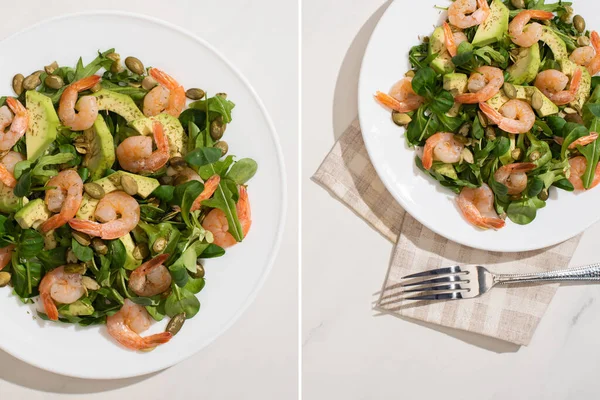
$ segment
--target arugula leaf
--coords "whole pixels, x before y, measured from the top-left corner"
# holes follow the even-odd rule
[[[109,69],[114,61],[106,56],[109,54],[114,53],[114,48],[101,53],[102,52],[98,52],[98,56],[94,60],[84,67],[83,64],[82,58],[79,58],[78,62],[75,69],[75,74],[72,81],[77,81],[86,77],[93,75],[102,68]]]
[[[23,197],[27,195],[31,192],[31,171],[27,171],[22,174],[18,180],[16,185],[13,190],[14,195],[18,197]]]
[[[229,168],[233,163],[233,156],[230,155],[223,159],[211,164],[202,166],[198,169],[198,173],[201,177],[201,178],[205,180],[209,178],[214,175],[218,175],[225,178],[227,172]]]
[[[206,100],[201,100],[194,102],[189,105],[189,108],[197,109],[202,110],[208,110],[209,114],[217,114],[223,117],[223,123],[230,123],[232,120],[231,116],[231,112],[235,106],[235,104],[221,96],[217,95]],[[211,120],[214,118],[210,118]]]
[[[173,194],[173,202],[180,206],[182,218],[187,226],[191,228],[193,225],[189,218],[189,215],[191,207],[196,198],[201,194],[204,189],[204,185],[198,181],[192,180],[176,187],[175,188]]]
[[[458,46],[457,51],[457,55],[452,58],[452,63],[456,66],[461,66],[471,61],[474,57],[474,53],[472,44],[467,41],[464,41]]]
[[[600,158],[600,146],[599,139],[596,139],[595,141],[588,145],[584,147],[578,145],[578,149],[582,155],[586,158],[587,163],[585,171],[581,178],[585,189],[589,189],[594,181],[596,171]]]
[[[560,156],[561,156],[561,159],[566,159],[568,152],[568,148],[570,144],[581,137],[589,135],[589,131],[585,126],[571,122],[567,122],[563,128],[563,136],[565,139],[562,145]]]

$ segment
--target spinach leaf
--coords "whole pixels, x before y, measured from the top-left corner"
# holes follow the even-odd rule
[[[484,137],[485,131],[482,125],[478,116],[474,118],[474,120],[471,132],[474,138],[477,139],[481,139]]]
[[[17,244],[17,252],[20,258],[31,258],[36,256],[42,250],[44,245],[44,241],[42,235],[33,229],[27,229],[22,231]]]
[[[202,254],[209,245],[208,243],[203,243],[200,241],[196,241],[185,249],[181,255],[173,264],[168,267],[170,271],[174,281],[177,286],[182,287],[186,285],[189,277],[187,271],[196,272],[197,268],[197,259],[200,254]]]
[[[506,137],[500,137],[496,139],[497,143],[493,151],[494,156],[496,157],[500,157],[502,156],[510,150],[510,140]]]
[[[102,68],[106,69],[108,70],[111,66],[114,61],[106,56],[109,54],[114,53],[114,49],[110,49],[106,51],[101,53],[99,52],[97,57],[91,62],[85,66],[83,64],[82,58],[79,58],[75,70],[75,74],[71,82],[74,82],[89,76],[93,75],[97,72]]]
[[[85,262],[90,261],[93,257],[93,250],[89,247],[87,247],[82,245],[73,238],[71,246],[72,246],[72,250],[76,257],[81,261]]]
[[[554,115],[547,117],[547,124],[552,131],[555,136],[563,137],[563,129],[567,122],[565,119],[555,115]]]
[[[506,211],[508,218],[515,223],[521,225],[526,225],[532,222],[536,217],[538,208],[532,199],[527,199],[523,200],[510,203]]]
[[[430,67],[426,67],[418,70],[412,80],[412,87],[415,92],[419,95],[424,96],[431,96],[435,92],[436,74],[434,70]]]
[[[193,294],[197,294],[198,293],[204,288],[205,284],[205,280],[204,278],[200,278],[194,279],[195,278],[190,278],[184,288],[186,290]]]
[[[169,202],[173,199],[175,186],[166,185],[162,185],[158,187],[152,192],[151,196],[155,197],[163,201]]]
[[[574,187],[570,181],[568,179],[564,178],[557,181],[552,184],[556,187],[569,192],[573,192],[574,191]]]
[[[236,162],[231,168],[227,174],[226,177],[232,180],[239,185],[242,185],[249,181],[255,174],[257,170],[258,166],[256,162],[252,159],[248,158],[243,158]]]
[[[443,90],[438,95],[434,97],[430,105],[432,111],[439,114],[444,114],[452,108],[454,104],[454,99],[451,93],[447,91]]]
[[[212,175],[218,175],[225,178],[227,172],[229,168],[233,163],[233,156],[230,155],[223,159],[211,164],[202,166],[198,170],[198,174],[205,180],[209,179]]]
[[[452,58],[452,63],[456,66],[461,66],[473,60],[474,56],[473,48],[472,44],[467,41],[464,41],[458,46],[457,51],[457,55]]]
[[[407,141],[412,145],[419,145],[424,140],[436,133],[439,126],[437,118],[434,114],[427,116],[425,114],[426,106],[421,106],[418,110],[413,119],[409,124],[406,133]]]
[[[81,164],[82,158],[76,151],[75,147],[73,145],[69,144],[61,144],[59,147],[59,153],[68,153],[73,155],[73,158],[69,161],[64,164],[68,166],[73,167],[78,165]]]
[[[125,264],[126,258],[126,250],[124,245],[121,240],[117,239],[107,241],[109,250],[108,255],[110,260],[110,264],[113,269],[123,268]]]
[[[37,288],[42,277],[42,264],[36,261],[28,261],[23,264],[15,262],[13,257],[12,269],[13,273],[12,278],[15,293],[23,299],[25,299],[36,296],[38,293]]]
[[[187,319],[193,318],[198,312],[200,308],[200,303],[195,295],[184,288],[180,289],[177,285],[172,285],[172,292],[167,299],[165,305],[165,312],[169,317],[173,317],[178,314],[185,313]]]
[[[531,144],[528,150],[526,155],[527,159],[532,161],[536,166],[536,168],[540,168],[552,160],[552,154],[549,146],[546,142],[539,140],[532,134],[528,131],[527,136]],[[537,153],[536,157],[532,157],[533,153]],[[531,159],[534,158],[534,160]]]
[[[225,254],[225,250],[219,246],[214,244],[215,243],[210,243],[206,248],[200,255],[199,253],[199,258],[215,258],[223,256]]]
[[[18,180],[16,185],[13,190],[14,195],[18,197],[23,197],[27,195],[31,192],[31,172],[28,170],[22,174]]]
[[[545,185],[544,186],[544,181],[540,179],[537,177],[532,177],[534,178],[530,179],[529,184],[527,190],[527,196],[530,197],[536,197],[543,189]]]
[[[206,165],[211,164],[217,161],[221,158],[221,150],[217,148],[211,147],[200,147],[186,154],[185,159],[189,164],[200,167]]]

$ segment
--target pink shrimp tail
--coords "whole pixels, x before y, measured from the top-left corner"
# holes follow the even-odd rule
[[[401,113],[409,112],[414,110],[408,107],[393,97],[383,92],[377,91],[375,95],[376,100],[384,106]]]
[[[573,95],[577,95],[576,94],[579,89],[582,77],[582,72],[581,68],[577,68],[574,74],[573,75],[571,83],[569,88],[569,92]]]
[[[7,104],[14,114],[19,114],[21,115],[27,113],[27,111],[25,107],[16,99],[11,97],[7,97],[6,102]]]
[[[245,238],[250,229],[252,221],[251,216],[251,209],[248,195],[247,190],[245,186],[239,186],[239,193],[240,197],[237,204],[236,210],[241,223],[244,237]]]
[[[102,229],[102,224],[92,221],[73,218],[73,219],[69,220],[68,222],[71,228],[80,232],[96,237],[102,237],[103,230]]]
[[[40,231],[45,234],[46,233],[50,231],[58,228],[64,225],[67,221],[65,221],[63,216],[59,213],[51,217],[43,223],[40,227]]]
[[[505,225],[505,221],[499,218],[485,217],[483,220],[487,228],[500,229],[504,227]]]
[[[159,83],[163,86],[170,90],[174,90],[180,86],[178,82],[173,78],[169,75],[162,71],[156,68],[151,68],[149,72],[152,77]]]
[[[490,9],[488,4],[487,1],[488,0],[477,0],[479,8],[484,10],[488,10]]]
[[[456,56],[457,52],[457,46],[456,46],[454,38],[453,33],[450,26],[447,22],[443,22],[443,26],[445,38],[445,43],[448,50],[448,51],[452,57]]]
[[[209,199],[213,195],[217,188],[220,182],[220,175],[214,175],[204,182],[204,189],[200,195],[196,198],[191,208],[191,211],[195,211],[200,209],[202,205],[202,201]]]
[[[161,254],[157,256],[143,264],[138,267],[134,272],[138,270],[142,270],[146,269],[146,270],[162,264],[168,259],[170,255],[165,253],[166,254]]]
[[[41,293],[40,297],[41,296],[45,312],[50,320],[54,321],[58,320],[58,311],[56,305],[52,299],[50,293]]]
[[[0,182],[1,182],[8,187],[13,188],[16,186],[17,182],[12,173],[10,173],[3,164],[0,164]]]
[[[512,172],[528,172],[533,170],[536,168],[536,164],[529,162],[527,163],[519,163],[511,164],[510,167],[512,168],[510,168]]]
[[[600,54],[600,36],[597,31],[592,31],[591,35],[590,36],[592,45],[597,53]]]
[[[483,102],[482,101],[479,105],[481,110],[490,120],[496,124],[500,124],[503,118],[504,118],[498,111],[493,108],[488,104]]]
[[[101,79],[101,77],[96,75],[93,75],[88,77],[80,79],[80,80],[75,82],[71,84],[71,87],[75,90],[79,92],[89,89],[90,89],[98,83]]]

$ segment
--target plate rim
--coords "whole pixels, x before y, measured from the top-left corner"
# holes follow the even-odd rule
[[[397,202],[401,205],[403,209],[420,223],[435,233],[449,240],[471,248],[486,251],[490,251],[508,253],[514,253],[540,250],[549,248],[565,242],[581,234],[599,220],[592,220],[586,224],[581,230],[577,231],[568,237],[550,241],[543,246],[536,245],[528,246],[524,243],[523,245],[508,249],[504,247],[491,245],[487,246],[477,244],[469,243],[464,240],[451,237],[444,233],[433,224],[424,219],[417,213],[413,213],[408,202],[394,189],[395,185],[387,179],[381,163],[373,162],[374,145],[368,138],[363,120],[365,112],[363,106],[365,96],[369,96],[368,90],[365,86],[366,77],[366,61],[373,47],[372,45],[381,26],[382,21],[386,20],[395,11],[395,7],[400,7],[401,2],[396,1],[392,1],[379,20],[368,41],[363,58],[361,63],[358,86],[358,112],[359,122],[361,129],[361,135],[371,162],[378,176],[388,191]]]
[[[52,23],[57,21],[85,16],[113,16],[133,18],[152,23],[177,32],[188,37],[208,49],[224,62],[241,81],[256,102],[269,128],[269,132],[276,150],[276,157],[280,168],[281,202],[281,208],[275,240],[265,268],[252,291],[237,312],[225,323],[221,329],[206,341],[205,345],[190,354],[186,354],[173,361],[159,367],[142,368],[138,372],[115,375],[107,374],[95,375],[51,369],[37,362],[34,358],[24,357],[15,352],[8,350],[0,341],[0,350],[4,351],[14,357],[37,368],[53,373],[74,378],[96,380],[126,379],[146,375],[164,370],[178,364],[205,349],[230,329],[247,310],[257,297],[272,269],[280,249],[285,228],[288,204],[287,181],[286,168],[282,150],[277,131],[270,115],[262,99],[248,80],[232,62],[220,51],[205,39],[188,30],[168,21],[152,16],[135,12],[115,10],[92,9],[84,11],[63,14],[39,21],[5,37],[0,40],[0,46],[5,42],[45,24]]]

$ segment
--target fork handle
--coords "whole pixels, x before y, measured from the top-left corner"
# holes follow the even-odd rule
[[[596,263],[587,266],[563,270],[543,272],[541,273],[515,274],[494,274],[494,283],[501,284],[521,283],[528,282],[549,281],[553,282],[574,281],[600,282],[600,264]]]

